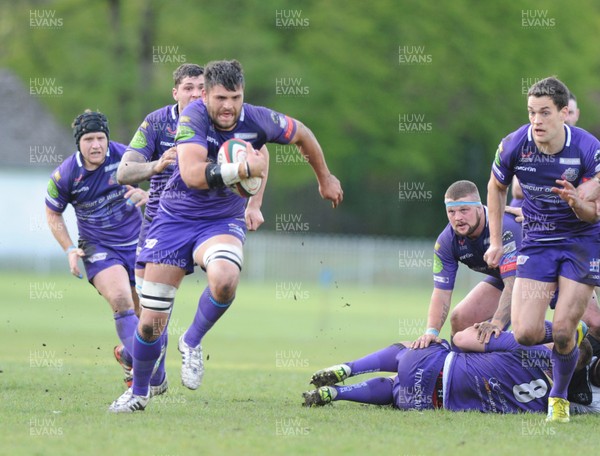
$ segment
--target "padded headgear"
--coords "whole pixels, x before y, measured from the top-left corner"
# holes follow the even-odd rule
[[[79,143],[82,136],[87,133],[96,132],[104,132],[109,139],[109,132],[108,121],[105,115],[99,112],[86,111],[78,116],[74,121],[73,126],[73,133],[78,151],[79,149]]]

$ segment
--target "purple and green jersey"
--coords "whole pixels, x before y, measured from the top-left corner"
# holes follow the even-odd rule
[[[483,257],[490,244],[490,239],[487,209],[485,207],[485,227],[480,235],[474,239],[457,235],[449,223],[438,237],[434,249],[433,276],[435,288],[446,290],[453,290],[459,263],[466,265],[471,270],[485,274],[500,283],[504,278],[516,275],[518,251],[521,245],[521,224],[515,221],[515,216],[505,213],[503,220],[503,255],[497,268],[489,268]]]
[[[156,161],[169,149],[175,146],[175,135],[179,116],[178,105],[174,104],[163,107],[147,115],[146,117],[136,132],[127,148],[127,152],[132,151],[139,153],[147,162]],[[150,178],[149,199],[146,205],[145,214],[146,218],[151,220],[156,214],[159,203],[159,199],[166,184],[173,172],[175,165],[169,165],[160,173],[154,175]]]
[[[564,126],[566,138],[564,147],[559,153],[551,155],[545,154],[538,149],[532,135],[532,125],[526,124],[503,139],[498,148],[492,170],[493,174],[501,184],[510,185],[513,175],[517,176],[524,194],[523,211],[523,243],[554,241],[581,236],[591,236],[597,239],[600,234],[600,223],[592,224],[579,220],[566,202],[549,190],[553,187],[560,187],[554,182],[558,179],[567,180],[576,187],[600,172],[600,142],[593,135],[578,127]]]
[[[451,352],[445,360],[443,377],[444,387],[444,408],[453,411],[463,411],[472,410],[489,413],[546,412],[551,384],[550,380],[552,369],[552,351],[543,345],[524,346],[517,343],[512,333],[504,332],[497,338],[492,337],[485,349],[485,353],[475,353]]]
[[[140,209],[128,204],[123,197],[127,190],[125,186],[118,183],[116,177],[117,168],[126,149],[125,145],[110,141],[105,161],[100,167],[92,171],[85,169],[80,151],[70,156],[54,170],[47,187],[46,206],[55,212],[63,213],[68,204],[72,204],[76,215],[80,240],[111,246],[121,246],[136,245],[138,238],[142,217]]]
[[[443,401],[443,408],[454,411],[465,411],[469,410],[491,413],[543,412],[547,410],[548,396],[551,386],[548,376],[551,372],[551,350],[542,345],[532,346],[522,346],[515,341],[513,334],[503,332],[498,338],[494,338],[487,344],[485,353],[464,353],[451,350],[446,340],[439,344],[433,344],[423,349],[403,349],[397,354],[398,372],[393,385],[393,402],[395,407],[404,410],[424,410],[436,408],[441,405],[436,398],[441,381]]]
[[[177,144],[194,143],[206,148],[208,152],[207,161],[216,163],[219,148],[226,141],[233,138],[241,139],[251,143],[254,149],[259,149],[266,143],[288,144],[295,135],[297,125],[294,119],[266,108],[244,103],[240,117],[234,129],[230,131],[222,131],[216,128],[209,117],[204,103],[199,99],[188,105],[180,115],[176,138]],[[227,187],[203,190],[189,188],[182,179],[177,165],[160,199],[160,208],[173,215],[189,218],[214,219],[243,217],[247,200],[235,194]]]

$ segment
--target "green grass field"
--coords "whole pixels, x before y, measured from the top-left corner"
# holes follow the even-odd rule
[[[311,373],[320,368],[357,357],[396,341],[414,339],[424,327],[430,289],[366,289],[344,286],[324,290],[315,285],[303,283],[241,284],[233,307],[203,341],[206,373],[200,390],[190,391],[180,385],[180,358],[175,342],[191,321],[200,291],[204,288],[204,277],[198,273],[187,278],[178,294],[171,322],[167,369],[171,385],[168,393],[151,401],[145,412],[118,416],[107,413],[107,406],[124,391],[120,370],[111,353],[117,339],[109,306],[88,284],[63,274],[56,276],[33,276],[4,273],[1,279],[2,309],[0,356],[0,455],[57,455],[105,454],[114,455],[181,456],[191,454],[247,455],[388,454],[399,455],[462,454],[573,454],[594,452],[599,443],[597,416],[577,416],[567,425],[545,425],[543,415],[495,416],[476,413],[424,412],[401,412],[390,408],[344,403],[317,409],[301,408],[301,392],[307,389]]]

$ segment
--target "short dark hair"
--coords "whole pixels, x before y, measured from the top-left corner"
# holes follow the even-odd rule
[[[577,98],[576,97],[573,93],[574,92],[569,92],[569,100],[573,100],[573,101],[577,102]]]
[[[182,81],[186,77],[196,77],[201,76],[204,72],[204,68],[196,64],[185,63],[181,65],[173,72],[174,86],[178,86]]]
[[[212,61],[205,65],[205,90],[208,91],[214,86],[221,85],[230,91],[235,91],[240,87],[244,88],[245,83],[242,65],[236,60],[223,60],[219,61]]]
[[[569,96],[570,92],[566,85],[554,76],[552,76],[541,80],[532,85],[528,91],[527,96],[541,97],[546,96],[550,97],[558,110],[560,110],[568,105]]]
[[[472,195],[476,195],[479,201],[481,200],[477,186],[473,182],[466,180],[457,181],[450,185],[445,194],[445,197],[449,199],[456,200]]]

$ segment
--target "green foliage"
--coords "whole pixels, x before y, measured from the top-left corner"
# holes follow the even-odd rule
[[[582,0],[568,7],[560,0],[543,2],[484,2],[473,0],[425,2],[415,0],[360,2],[225,1],[202,4],[190,1],[160,2],[153,0],[86,2],[58,0],[16,7],[2,6],[0,64],[14,69],[26,83],[30,77],[54,77],[65,87],[63,96],[43,100],[66,125],[85,107],[100,109],[108,115],[117,140],[128,142],[145,113],[170,102],[171,72],[182,60],[201,63],[221,58],[236,58],[243,63],[247,79],[246,102],[265,105],[302,120],[314,132],[323,147],[331,171],[339,177],[345,187],[345,202],[332,214],[327,203],[319,201],[310,166],[277,162],[272,158],[282,151],[271,145],[272,164],[269,189],[265,200],[266,228],[272,228],[275,213],[307,211],[321,222],[320,230],[407,236],[435,236],[444,222],[439,203],[447,186],[458,178],[475,180],[484,194],[494,150],[501,138],[527,121],[523,91],[534,80],[556,73],[577,94],[582,113],[580,125],[598,134],[600,97],[597,80],[600,58],[588,31],[600,28],[600,4],[591,0]],[[32,10],[52,10],[65,23],[59,28],[27,27]],[[279,94],[277,78],[295,78],[307,92],[299,97]],[[399,198],[401,185],[417,186],[427,193],[423,198]],[[400,129],[404,115],[426,131],[406,131]],[[407,53],[425,60],[417,63],[406,62]],[[160,46],[172,48],[171,54],[161,54]],[[298,192],[309,196],[299,202],[294,197]]]

